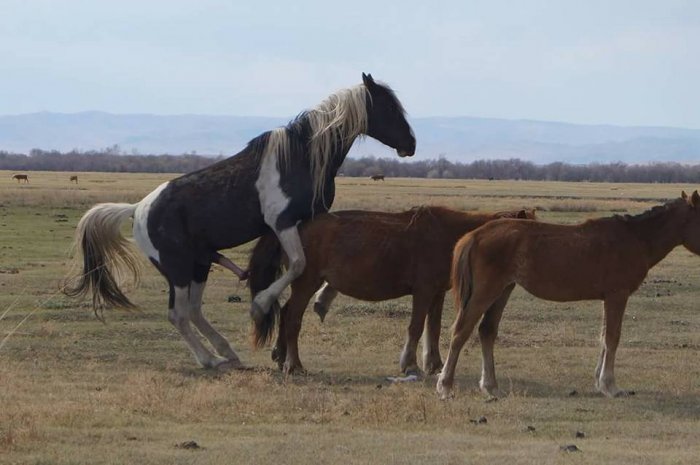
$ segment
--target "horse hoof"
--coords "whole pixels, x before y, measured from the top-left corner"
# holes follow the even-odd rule
[[[314,312],[318,314],[319,317],[321,322],[323,323],[325,319],[325,317],[328,311],[328,308],[323,305],[319,303],[314,303]]]
[[[499,393],[497,385],[491,385],[487,386],[480,383],[480,390],[486,395],[488,399],[498,399],[499,395]]]
[[[306,375],[307,373],[306,371],[301,364],[295,364],[293,365],[285,363],[283,366],[283,372],[285,376],[296,375]]]
[[[403,374],[407,377],[414,377],[418,379],[423,377],[423,372],[416,366],[412,366],[414,367],[409,367],[403,371]]]
[[[271,357],[272,361],[277,362],[283,361],[286,356],[281,349],[279,349],[276,345],[271,351]]]
[[[436,388],[437,393],[440,399],[444,401],[450,399],[454,397],[454,393],[451,387],[449,387],[444,383],[443,383],[442,379],[439,379]]]
[[[443,365],[442,361],[439,361],[435,362],[425,363],[425,374],[428,375],[433,375],[437,374],[442,370],[443,366]]]
[[[223,360],[222,362],[218,363],[215,367],[216,370],[220,372],[226,372],[236,370],[242,370],[247,369],[240,360]]]

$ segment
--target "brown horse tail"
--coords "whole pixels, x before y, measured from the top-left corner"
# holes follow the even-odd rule
[[[71,297],[91,295],[93,309],[96,315],[105,307],[136,308],[119,288],[119,282],[126,277],[125,273],[129,272],[137,284],[140,273],[138,255],[127,239],[122,236],[120,229],[123,222],[133,216],[137,204],[113,203],[105,203],[94,206],[82,217],[77,226],[73,248],[76,263],[73,273],[67,277],[63,291],[67,295]]]
[[[270,286],[279,276],[281,271],[282,250],[280,242],[273,233],[268,233],[260,238],[253,250],[248,267],[249,274],[248,283],[251,293],[251,301],[259,293]],[[253,343],[255,347],[261,347],[271,340],[280,310],[279,302],[275,301],[267,313],[254,318]]]
[[[451,276],[453,293],[455,300],[455,308],[458,312],[464,309],[467,305],[471,297],[472,291],[473,278],[470,253],[474,242],[472,235],[468,234],[461,239],[455,247],[453,256]]]

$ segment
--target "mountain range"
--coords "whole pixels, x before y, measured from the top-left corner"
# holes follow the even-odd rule
[[[470,117],[410,117],[418,143],[415,159],[422,160],[444,157],[452,161],[467,162],[479,159],[499,159],[518,158],[539,163],[559,161],[571,163],[611,162],[642,163],[671,161],[689,163],[700,162],[700,130],[683,128],[573,124],[569,123]],[[195,152],[204,155],[231,155],[243,148],[248,140],[269,129],[285,124],[290,118],[270,117],[192,115],[113,114],[102,112],[59,113],[42,112],[28,114],[0,116],[0,150],[27,153],[33,148],[48,150],[97,150],[116,145],[125,153],[158,154],[178,154]],[[349,156],[367,156],[390,157],[393,151],[368,138],[355,144]]]

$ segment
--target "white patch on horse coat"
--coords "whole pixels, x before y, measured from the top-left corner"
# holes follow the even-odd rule
[[[269,143],[262,157],[258,178],[255,183],[265,223],[274,229],[278,217],[290,202],[289,197],[282,191],[280,183],[280,171],[278,167],[278,143]],[[271,141],[280,141],[280,137],[271,138]],[[284,129],[277,129],[274,131],[284,131]]]
[[[145,197],[139,202],[133,216],[133,235],[135,240],[144,254],[159,263],[159,253],[153,244],[148,234],[147,223],[151,206],[168,184],[168,181],[159,186]]]

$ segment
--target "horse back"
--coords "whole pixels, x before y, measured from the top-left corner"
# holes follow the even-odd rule
[[[505,282],[516,282],[537,297],[555,301],[567,301],[601,299],[609,292],[619,290],[634,292],[642,282],[648,270],[642,243],[618,224],[614,222],[589,222],[576,225],[563,225],[505,219],[501,219],[487,224],[472,232],[476,254],[472,267],[482,268]]]
[[[451,253],[454,241],[447,240],[439,230],[428,228],[425,222],[415,221],[412,214],[359,211],[340,211],[317,216],[314,221],[305,224],[299,231],[306,256],[306,265],[309,273],[317,273],[343,294],[366,300],[382,300],[408,294],[418,286],[434,286],[446,291],[449,287],[449,270]]]

